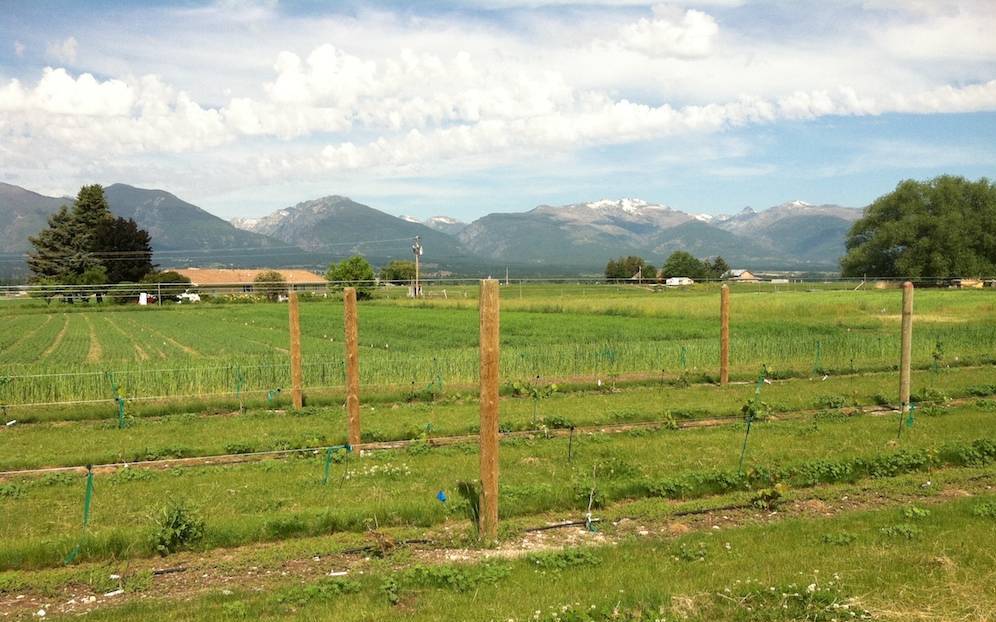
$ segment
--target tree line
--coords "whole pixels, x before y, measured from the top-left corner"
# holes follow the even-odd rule
[[[655,281],[675,277],[686,277],[700,280],[704,279],[719,278],[731,268],[721,256],[710,259],[699,259],[685,251],[674,251],[665,261],[659,270],[639,256],[627,256],[609,260],[605,269],[605,278],[610,279],[630,279],[635,278],[650,281]]]

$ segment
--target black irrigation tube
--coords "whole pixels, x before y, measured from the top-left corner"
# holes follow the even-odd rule
[[[180,467],[215,466],[253,462],[304,454],[317,455],[336,445],[304,448],[190,457],[129,462],[120,462],[86,466],[80,465],[0,471],[0,481],[14,477],[43,475],[54,473],[86,473],[89,467],[96,473],[106,473],[128,468],[153,469]],[[741,415],[723,415],[714,417],[668,422],[656,420],[604,425],[580,426],[542,430],[531,429],[500,433],[501,438],[563,437],[575,433],[590,433],[615,434],[644,429],[650,430],[671,427],[677,430],[716,427],[742,421]],[[475,441],[480,437],[476,434],[467,434],[430,438],[425,440],[415,439],[362,443],[352,447],[357,451],[381,451],[401,449],[422,441],[432,446],[439,447]],[[849,417],[860,415],[878,416],[893,415],[900,411],[894,407],[876,405],[852,407],[844,413]],[[771,421],[793,420],[825,411],[828,409],[808,409],[779,413],[768,417]],[[983,400],[990,401],[994,398],[961,398],[943,403],[956,406]],[[920,402],[933,405],[938,402]]]

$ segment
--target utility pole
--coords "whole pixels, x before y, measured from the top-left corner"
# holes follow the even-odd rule
[[[420,279],[420,258],[423,253],[423,249],[420,236],[416,236],[413,244],[411,248],[415,258],[415,277],[413,297],[417,298],[421,296]]]
[[[506,268],[506,272],[505,285],[508,286],[509,284],[509,269],[507,265]]]

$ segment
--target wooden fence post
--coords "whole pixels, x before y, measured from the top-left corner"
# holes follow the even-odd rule
[[[360,410],[359,394],[360,388],[358,352],[358,322],[356,290],[353,286],[344,289],[344,318],[345,338],[347,395],[346,402],[348,418],[348,437],[350,445],[358,445],[361,441]]]
[[[294,410],[300,410],[303,406],[300,327],[298,297],[296,291],[292,290],[289,293],[289,313],[291,376],[292,402]]]
[[[498,516],[498,479],[499,467],[498,460],[499,436],[498,425],[499,403],[499,288],[496,279],[481,280],[480,289],[480,460],[481,497],[480,502],[480,533],[483,538],[492,539],[497,538]]]
[[[914,287],[912,283],[907,281],[903,285],[902,310],[902,333],[900,371],[900,395],[901,413],[908,412],[910,404],[910,381],[913,313],[913,293]]]
[[[729,381],[729,326],[730,304],[730,295],[728,285],[724,284],[721,288],[721,303],[720,366],[720,385],[727,385]]]

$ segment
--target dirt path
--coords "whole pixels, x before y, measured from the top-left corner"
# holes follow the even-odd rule
[[[68,331],[69,318],[68,314],[62,314],[63,320],[63,326],[53,341],[46,350],[41,353],[41,358],[46,358],[52,354],[58,347]]]
[[[90,342],[89,349],[86,360],[89,363],[94,363],[99,362],[102,358],[103,351],[96,331],[91,319],[85,313],[82,316],[88,328]]]
[[[690,504],[672,503],[673,512],[666,516],[633,518],[623,517],[601,525],[601,531],[592,533],[581,526],[521,532],[495,548],[455,548],[445,545],[466,533],[466,523],[457,520],[427,531],[415,542],[397,542],[385,533],[367,532],[364,545],[343,551],[341,543],[336,545],[323,538],[314,538],[308,557],[298,555],[281,556],[279,543],[254,544],[230,549],[217,549],[203,553],[181,553],[162,559],[140,559],[129,562],[81,565],[81,570],[121,574],[153,573],[151,584],[142,591],[108,595],[80,583],[53,587],[45,593],[30,591],[0,594],[0,617],[31,615],[44,608],[48,617],[56,614],[79,615],[97,609],[147,599],[189,600],[205,594],[228,590],[266,591],[285,585],[317,581],[333,572],[349,574],[368,570],[371,557],[385,556],[397,550],[405,550],[398,568],[418,564],[472,563],[494,558],[512,559],[539,552],[561,549],[566,546],[605,546],[632,539],[663,541],[694,532],[711,532],[750,525],[771,524],[794,518],[821,520],[848,513],[912,504],[938,504],[955,498],[991,493],[996,484],[988,475],[974,475],[943,488],[939,494],[888,492],[869,487],[859,489],[823,486],[798,492],[800,496],[769,511],[744,504],[701,510]],[[539,527],[577,519],[577,513],[538,516]],[[606,509],[616,516],[625,515],[629,501]]]

